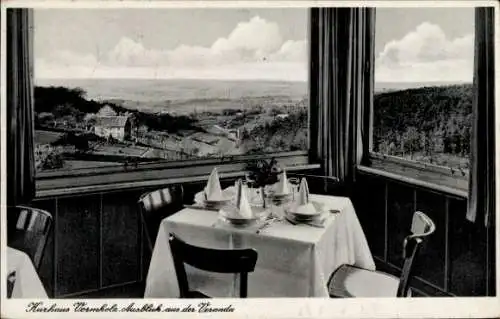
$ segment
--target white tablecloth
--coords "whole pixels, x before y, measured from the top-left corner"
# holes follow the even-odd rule
[[[311,195],[312,200],[325,204],[328,208],[341,210],[339,214],[330,214],[324,228],[318,228],[307,225],[293,225],[284,221],[274,223],[257,234],[255,230],[237,229],[228,225],[217,223],[217,212],[186,208],[162,221],[153,252],[146,283],[145,298],[176,298],[180,295],[168,241],[168,233],[172,232],[190,244],[213,248],[254,248],[259,253],[255,271],[249,274],[248,297],[328,297],[327,282],[332,272],[343,263],[354,264],[367,269],[375,269],[374,261],[351,202],[348,198],[342,197]],[[232,297],[237,288],[234,284],[234,275],[209,273],[187,266],[188,281],[191,289],[200,291],[212,297]]]
[[[42,299],[48,298],[47,294],[30,258],[25,253],[13,248],[7,247],[7,276],[14,271],[16,272],[14,285],[11,298],[19,298]]]

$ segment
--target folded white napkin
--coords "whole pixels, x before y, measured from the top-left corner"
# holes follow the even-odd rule
[[[298,199],[298,205],[305,205],[305,204],[309,203],[309,191],[307,181],[305,178],[302,178],[300,185]]]
[[[247,198],[246,189],[244,188],[241,180],[237,180],[236,197],[236,207],[237,209],[231,212],[232,217],[239,218],[251,218],[253,217],[253,213],[251,207]]]
[[[283,173],[282,173],[276,189],[276,194],[280,195],[287,194],[289,193],[288,182],[288,181],[285,169],[284,171],[283,169]]]
[[[207,184],[205,188],[205,192],[206,200],[210,200],[215,201],[222,200],[223,198],[222,192],[219,179],[218,172],[217,168],[215,167],[212,171],[209,177]]]
[[[299,193],[295,209],[295,213],[302,214],[316,214],[317,210],[315,206],[310,202],[309,201],[309,191],[307,182],[305,178],[302,178],[300,185]]]

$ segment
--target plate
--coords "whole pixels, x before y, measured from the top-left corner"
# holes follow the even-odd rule
[[[261,216],[257,215],[252,216],[251,218],[237,217],[230,215],[226,210],[222,209],[219,211],[220,217],[221,219],[233,225],[238,226],[247,226],[255,224],[257,221],[261,219]]]
[[[223,200],[215,201],[204,200],[201,204],[205,207],[211,209],[219,209],[223,207],[229,203],[231,201],[229,200]]]
[[[290,216],[292,216],[295,220],[300,221],[309,221],[321,215],[323,211],[323,205],[319,203],[312,201],[309,202],[314,206],[315,210],[314,212],[308,213],[299,213],[292,210],[295,208],[295,205],[292,203],[285,208],[285,213]]]
[[[230,202],[232,200],[230,199],[222,198],[224,199],[216,200],[203,200],[203,203],[207,205],[215,205],[226,204]]]
[[[285,194],[279,194],[275,193],[270,196],[273,200],[279,201],[283,201],[288,200],[291,196],[293,194],[289,193]]]
[[[203,191],[199,192],[195,195],[194,202],[208,208],[219,208],[231,202],[232,194],[228,191],[224,190],[222,193],[223,197],[221,200],[205,200]]]
[[[298,219],[292,215],[287,214],[285,217],[286,220],[293,224],[304,224],[304,223],[311,226],[322,228],[324,228],[325,218],[323,213],[318,215],[314,216],[310,219],[305,220],[303,219]]]

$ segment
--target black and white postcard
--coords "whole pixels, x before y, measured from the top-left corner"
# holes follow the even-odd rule
[[[500,316],[499,285],[496,262],[499,257],[498,179],[499,149],[498,67],[499,5],[493,1],[103,1],[9,0],[1,2],[1,191],[2,299],[1,318],[128,317],[319,318],[492,318]]]

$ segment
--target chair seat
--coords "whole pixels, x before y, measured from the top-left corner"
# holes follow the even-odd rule
[[[348,265],[342,265],[333,274],[328,285],[329,293],[331,297],[387,297],[396,297],[399,283],[399,278],[382,272],[363,269]],[[407,296],[411,296],[411,291],[409,291]]]

